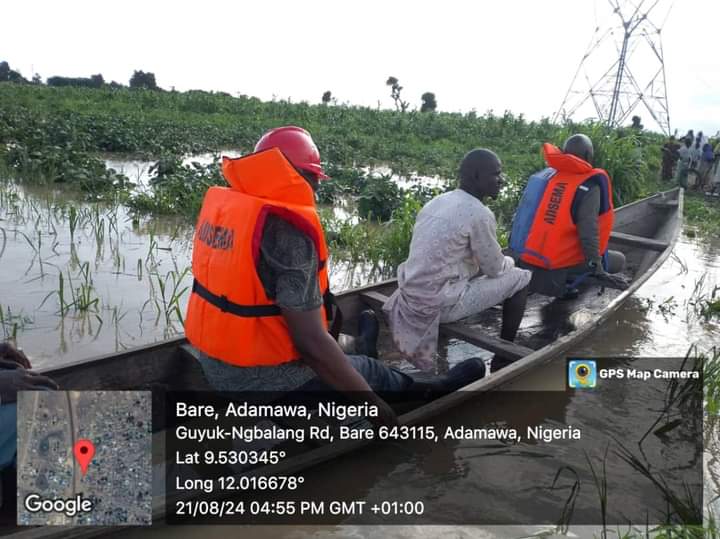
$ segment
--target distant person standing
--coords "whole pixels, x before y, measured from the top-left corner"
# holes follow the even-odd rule
[[[712,146],[709,142],[705,142],[702,147],[701,156],[697,167],[698,175],[698,190],[704,190],[712,171],[714,160],[714,154]]]
[[[691,147],[693,143],[693,139],[688,136],[687,135],[678,151],[678,160],[675,178],[677,184],[685,189],[688,187],[688,173],[690,169],[692,158]]]
[[[702,132],[699,132],[690,148],[690,162],[688,175],[694,175],[694,182],[689,176],[688,184],[692,189],[697,190],[700,184],[700,180],[699,169],[702,157]]]
[[[674,136],[671,136],[669,140],[663,146],[661,150],[662,152],[662,171],[661,176],[663,181],[669,182],[673,177],[674,168],[679,158],[678,151],[681,145],[677,141]]]
[[[710,181],[710,191],[714,194],[720,191],[720,140],[716,145],[714,151],[714,164],[712,170]]]

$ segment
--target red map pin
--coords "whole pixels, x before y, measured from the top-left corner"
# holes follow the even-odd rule
[[[94,444],[90,440],[84,439],[80,439],[76,441],[73,449],[74,455],[80,466],[83,477],[84,476],[95,452]]]

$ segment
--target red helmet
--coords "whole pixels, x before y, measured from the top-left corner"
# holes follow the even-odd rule
[[[294,126],[285,126],[270,130],[260,138],[255,147],[255,152],[277,147],[296,168],[312,172],[317,175],[320,180],[329,178],[324,172],[320,163],[320,155],[317,147],[309,134],[305,129]]]

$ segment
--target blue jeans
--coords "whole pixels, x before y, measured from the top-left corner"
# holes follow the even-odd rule
[[[16,403],[8,403],[0,406],[0,471],[10,466],[15,466],[16,455],[17,431],[17,414]]]
[[[379,361],[364,355],[349,355],[347,357],[356,371],[364,378],[372,390],[376,392],[384,392],[403,391],[408,389],[413,382],[412,378],[398,370],[387,366]],[[300,386],[299,391],[328,391],[333,389],[317,377]]]
[[[302,390],[307,391],[327,391],[333,389],[320,380],[312,369],[301,361],[294,361],[275,366],[251,367],[239,367],[209,357],[201,353],[198,359],[211,389],[218,391],[256,391],[277,392]],[[346,356],[352,365],[363,377],[374,391],[404,391],[414,382],[411,377],[376,360],[363,355],[351,355]]]

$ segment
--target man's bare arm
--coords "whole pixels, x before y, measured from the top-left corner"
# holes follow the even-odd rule
[[[295,311],[287,309],[281,309],[283,317],[287,324],[292,341],[308,365],[316,372],[320,379],[337,390],[357,397],[356,392],[363,392],[363,396],[379,407],[380,413],[380,419],[383,424],[397,424],[397,419],[394,413],[387,403],[374,393],[365,380],[353,367],[338,344],[327,331],[322,322],[324,311],[322,307],[308,311]]]
[[[308,311],[295,311],[287,309],[282,309],[282,314],[287,324],[293,343],[309,366],[314,370],[323,381],[340,391],[372,391],[366,381],[352,366],[339,346],[322,324],[323,307]]]

